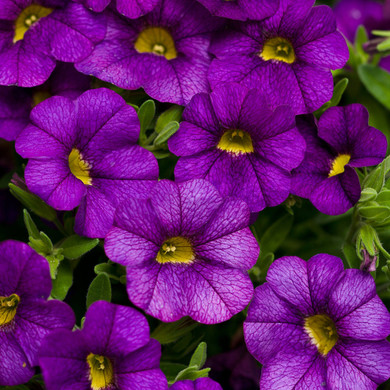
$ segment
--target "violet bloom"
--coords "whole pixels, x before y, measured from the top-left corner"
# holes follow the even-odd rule
[[[139,121],[135,110],[125,102],[123,98],[111,90],[102,88],[85,92],[76,101],[63,97],[56,96],[43,101],[31,111],[31,124],[24,129],[16,141],[16,151],[25,158],[29,158],[25,171],[25,181],[30,191],[36,194],[55,209],[70,210],[79,206],[75,222],[75,232],[90,237],[104,237],[112,225],[115,207],[124,199],[131,197],[146,197],[158,178],[158,164],[153,154],[137,145],[139,134]]]
[[[83,329],[72,332],[65,330],[52,332],[43,342],[39,355],[39,362],[47,390],[61,390],[65,389],[80,390],[164,390],[168,389],[167,380],[159,367],[161,352],[160,344],[156,340],[150,339],[148,323],[144,316],[132,308],[113,304],[103,301],[99,301],[92,304],[86,314]]]
[[[292,172],[293,176],[292,183],[292,194],[309,199],[318,210],[325,214],[334,215],[342,214],[352,207],[360,199],[361,189],[359,179],[354,168],[370,166],[379,164],[386,157],[387,144],[386,137],[378,130],[368,125],[368,113],[365,107],[359,104],[354,104],[344,107],[331,107],[321,117],[318,124],[318,131],[313,117],[297,118],[298,128],[306,141],[307,147],[304,160],[300,166]]]
[[[162,0],[117,0],[112,2],[116,4],[116,8],[119,13],[129,18],[134,19],[138,18],[144,15],[153,10],[153,8]],[[77,2],[84,4],[88,8],[96,12],[102,12],[111,2],[111,0],[74,0]]]
[[[203,378],[199,378],[194,381],[189,380],[185,380],[174,383],[169,389],[170,390],[223,390],[220,384],[207,377]]]
[[[153,189],[148,200],[128,199],[119,206],[116,212],[114,226],[108,234],[105,241],[105,252],[111,260],[127,267],[127,289],[130,300],[148,314],[167,322],[177,320],[184,316],[189,316],[200,323],[211,324],[225,321],[244,309],[251,299],[253,292],[253,286],[247,272],[256,262],[259,251],[259,247],[248,226],[250,213],[244,201],[232,198],[222,198],[214,186],[204,180],[192,180],[179,184],[163,179]]]
[[[244,21],[248,19],[255,20],[261,20],[273,15],[278,8],[279,0],[239,0],[235,1],[227,0],[197,0],[202,4],[214,15],[220,17],[224,17],[230,19]]]
[[[27,89],[16,87],[0,87],[0,137],[12,142],[28,124],[31,109],[44,100],[54,95],[65,96],[74,99],[90,88],[90,77],[84,75],[76,71],[72,64],[59,63],[48,80],[40,86],[31,89]]]
[[[205,178],[215,185],[223,196],[231,195],[245,200],[253,213],[259,211],[266,207],[280,205],[290,194],[290,171],[301,163],[304,155],[305,142],[295,127],[295,116],[288,106],[281,106],[272,111],[267,105],[267,99],[257,90],[231,83],[217,88],[209,95],[205,94],[196,95],[185,109],[179,131],[168,141],[169,150],[180,157],[175,169],[175,177],[179,182],[194,178]]]
[[[70,307],[62,302],[54,300],[47,301],[52,288],[48,261],[34,251],[25,243],[9,240],[0,243],[0,386],[12,386],[25,383],[34,375],[35,371],[33,367],[38,365],[38,352],[43,338],[55,329],[59,328],[72,329],[75,322],[74,315]]]
[[[68,0],[2,0],[0,11],[0,85],[17,85],[23,87],[31,87],[39,85],[46,81],[56,66],[56,60],[67,62],[77,62],[89,55],[95,44],[99,42],[104,38],[106,30],[106,19],[104,15],[93,14],[81,5]]]
[[[245,339],[249,350],[263,365],[260,383],[261,389],[289,390],[296,389],[376,389],[378,385],[390,378],[390,344],[385,339],[390,333],[390,314],[376,293],[375,282],[371,275],[355,269],[343,270],[342,259],[322,253],[313,257],[307,262],[297,257],[284,257],[277,260],[271,265],[267,275],[267,282],[256,289],[244,326]]]
[[[342,36],[336,29],[336,22],[331,9],[327,6],[312,7],[314,0],[280,0],[280,6],[275,15],[260,22],[237,23],[236,28],[222,33],[213,41],[210,50],[217,58],[213,60],[209,72],[209,79],[212,89],[227,82],[237,82],[250,88],[259,88],[266,94],[269,103],[273,106],[284,104],[290,105],[297,114],[308,113],[312,112],[331,99],[333,90],[333,78],[330,70],[341,68],[346,64],[349,55],[346,43]]]
[[[143,17],[136,20],[129,20],[112,13],[108,13],[108,28],[106,37],[95,49],[89,57],[77,65],[78,70],[114,84],[121,88],[133,90],[142,87],[148,95],[160,101],[174,103],[183,105],[188,103],[194,94],[209,91],[207,73],[211,60],[208,51],[211,33],[221,24],[215,19],[195,0],[164,0],[150,13]]]

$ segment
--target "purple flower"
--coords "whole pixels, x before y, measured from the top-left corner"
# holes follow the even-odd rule
[[[207,377],[203,378],[199,378],[194,381],[189,380],[185,380],[174,383],[170,388],[170,390],[223,390],[220,384]]]
[[[267,282],[256,289],[244,326],[245,339],[249,350],[263,365],[260,383],[262,389],[355,389],[376,389],[378,385],[390,377],[390,345],[385,339],[390,333],[390,314],[376,293],[375,283],[371,275],[355,269],[348,269],[344,271],[341,259],[327,254],[320,254],[313,257],[307,262],[297,257],[284,257],[277,260],[271,265],[267,275]]]
[[[0,87],[0,137],[10,141],[15,140],[22,130],[26,127],[29,122],[30,113],[32,108],[44,100],[54,95],[65,96],[74,99],[90,87],[90,78],[76,71],[73,65],[64,63],[59,63],[50,77],[43,85],[30,89],[25,89],[17,87]]]
[[[334,12],[337,22],[337,27],[349,41],[354,42],[356,31],[360,25],[364,25],[368,30],[379,29],[379,25],[382,21],[383,17],[383,4],[375,0],[340,0],[334,7]]]
[[[10,240],[0,243],[0,386],[12,386],[25,383],[34,375],[35,371],[33,367],[38,365],[38,351],[44,337],[56,328],[72,329],[75,321],[73,313],[69,306],[62,302],[54,300],[47,301],[52,288],[48,262],[34,251],[25,243]]]
[[[210,49],[217,58],[213,60],[209,72],[209,79],[212,89],[219,85],[228,82],[238,82],[250,88],[258,87],[267,95],[267,99],[272,106],[283,104],[289,104],[297,114],[313,112],[332,97],[333,85],[333,79],[330,69],[343,68],[348,58],[348,49],[344,39],[340,33],[336,31],[336,22],[331,9],[325,5],[312,8],[314,0],[280,0],[280,6],[275,15],[260,22],[236,23],[236,29],[222,32],[213,42]]]
[[[223,199],[215,188],[206,180],[193,180],[178,184],[167,180],[161,180],[153,189],[148,200],[129,199],[121,204],[116,211],[114,226],[108,234],[105,241],[105,252],[110,259],[127,267],[127,289],[130,300],[148,314],[167,322],[177,320],[184,316],[189,316],[199,322],[209,324],[221,322],[227,320],[244,309],[251,299],[253,292],[253,285],[246,271],[255,264],[259,251],[258,244],[248,227],[250,214],[247,205],[239,199],[229,198]]]
[[[108,390],[120,389],[125,390],[168,390],[167,380],[159,367],[161,352],[160,344],[156,340],[150,339],[148,323],[144,316],[132,308],[113,304],[103,301],[99,301],[92,304],[86,314],[83,329],[72,332],[65,330],[52,332],[43,342],[39,355],[39,362],[47,389],[52,390],[68,389],[77,390],[103,389]]]
[[[380,163],[386,155],[387,145],[386,137],[378,130],[368,125],[368,113],[365,107],[359,104],[354,104],[344,107],[331,107],[321,117],[318,124],[318,129],[312,117],[298,118],[297,123],[299,129],[306,141],[307,147],[304,160],[300,166],[293,171],[292,188],[292,193],[301,197],[309,199],[318,210],[325,214],[334,215],[342,214],[352,207],[360,198],[361,189],[358,175],[353,168],[375,165]]]
[[[193,95],[200,92],[207,92],[209,88],[207,74],[210,62],[210,56],[208,52],[210,40],[210,35],[221,23],[215,19],[199,4],[194,0],[164,0],[153,11],[144,17],[134,20],[129,20],[112,13],[108,14],[108,29],[106,37],[95,49],[89,57],[77,65],[77,69],[83,73],[90,74],[125,89],[137,89],[142,87],[148,95],[160,101],[181,104],[187,104]]]
[[[106,31],[106,19],[104,15],[93,14],[81,5],[68,0],[40,0],[36,1],[30,0],[2,0],[0,12],[0,85],[17,85],[23,87],[31,87],[39,85],[46,81],[56,66],[56,60],[67,62],[77,62],[89,55],[95,44],[99,42],[104,38]]]
[[[304,155],[305,145],[304,141],[295,127],[295,116],[288,106],[281,106],[272,111],[267,105],[267,98],[256,89],[251,90],[234,83],[216,88],[210,95],[204,94],[196,95],[185,109],[180,129],[168,142],[169,149],[180,158],[175,169],[176,180],[183,181],[193,178],[205,178],[215,185],[223,196],[236,196],[246,201],[252,212],[260,211],[266,207],[279,205],[288,197],[290,190],[290,171],[301,163]]]
[[[116,3],[116,8],[119,13],[129,18],[134,19],[138,18],[144,15],[153,10],[153,8],[162,0],[117,0],[112,3]],[[111,0],[75,0],[75,1],[83,4],[87,7],[91,9],[96,12],[102,12],[111,2]]]
[[[215,16],[224,17],[230,19],[244,21],[248,19],[255,20],[261,20],[273,15],[276,11],[279,4],[279,0],[239,0],[235,1],[227,0],[197,0],[202,4]]]
[[[113,91],[103,88],[87,91],[75,101],[57,96],[47,99],[34,108],[31,113],[31,124],[25,128],[16,141],[16,151],[25,158],[30,158],[25,171],[25,180],[30,191],[36,194],[53,207],[60,210],[70,210],[79,206],[75,222],[75,232],[91,237],[104,237],[112,225],[115,208],[119,202],[130,197],[146,197],[158,178],[158,164],[152,153],[137,145],[139,134],[139,121],[135,110]]]

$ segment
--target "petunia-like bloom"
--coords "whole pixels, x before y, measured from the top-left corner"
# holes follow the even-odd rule
[[[235,1],[227,0],[197,0],[202,4],[215,16],[244,21],[248,19],[255,20],[261,20],[273,15],[278,8],[279,0],[239,0]]]
[[[285,104],[290,105],[297,114],[310,113],[331,99],[333,90],[333,78],[330,70],[342,68],[347,61],[349,54],[345,40],[336,29],[336,22],[331,8],[324,6],[312,7],[314,0],[280,0],[279,8],[275,15],[260,22],[238,22],[235,29],[221,33],[212,43],[210,50],[217,58],[213,60],[209,72],[209,78],[212,89],[227,82],[238,82],[250,88],[259,88],[265,93],[271,106]]]
[[[169,150],[180,157],[175,169],[175,177],[179,182],[194,178],[205,178],[215,185],[223,196],[236,196],[246,201],[253,213],[270,206],[275,206],[281,203],[288,197],[290,190],[290,171],[301,163],[304,157],[305,143],[295,126],[295,116],[288,106],[281,106],[272,111],[267,105],[267,99],[257,90],[231,83],[217,88],[210,95],[204,94],[196,95],[185,109],[179,131],[168,142]]]
[[[212,380],[211,378],[206,377],[204,378],[199,378],[194,381],[188,380],[183,380],[175,383],[168,389],[173,390],[223,390],[220,384]]]
[[[223,199],[215,187],[205,180],[192,180],[179,184],[163,179],[153,189],[148,200],[128,199],[119,206],[116,212],[114,226],[105,238],[105,252],[111,260],[127,267],[127,289],[130,300],[148,314],[167,322],[177,320],[184,316],[189,316],[199,322],[208,324],[217,323],[227,320],[244,309],[251,299],[253,292],[253,285],[246,271],[255,264],[259,251],[258,244],[248,227],[250,214],[248,207],[243,201],[233,198]]]
[[[153,8],[162,0],[117,0],[113,3],[116,3],[116,8],[119,13],[129,18],[134,19],[138,18],[144,15],[153,10]],[[88,8],[96,12],[102,12],[111,2],[111,0],[73,0],[83,4]]]
[[[124,199],[131,197],[146,197],[158,178],[158,164],[153,154],[137,145],[139,134],[139,121],[135,110],[125,102],[123,98],[111,90],[102,88],[85,92],[75,101],[68,98],[57,96],[47,99],[34,108],[31,113],[31,124],[26,127],[16,140],[16,151],[25,158],[29,158],[25,171],[25,181],[30,191],[36,194],[55,209],[70,210],[78,206],[75,223],[75,231],[79,234],[91,237],[104,237],[112,225],[115,207]]]
[[[354,104],[344,107],[331,107],[321,117],[317,126],[312,116],[297,119],[298,129],[305,138],[307,146],[304,160],[300,166],[292,172],[292,193],[301,197],[309,199],[318,210],[325,214],[334,215],[342,214],[352,207],[360,198],[361,188],[358,176],[354,168],[370,166],[378,164],[386,157],[387,144],[386,137],[378,130],[368,125],[368,112],[365,107],[359,104]]]
[[[104,38],[106,31],[106,20],[105,15],[94,14],[81,5],[69,0],[2,0],[0,8],[0,85],[17,85],[23,87],[31,87],[39,85],[46,81],[56,66],[56,60],[67,62],[77,62],[88,56],[96,43],[100,42]]]
[[[307,262],[297,257],[284,257],[277,260],[271,265],[267,275],[267,282],[256,289],[244,326],[245,339],[249,350],[263,365],[259,388],[266,390],[347,389],[358,389],[373,390],[390,377],[390,343],[385,340],[390,334],[390,314],[376,293],[375,282],[371,275],[355,269],[343,270],[342,259],[322,253],[313,257]]]
[[[90,77],[84,75],[76,71],[72,64],[59,63],[48,80],[40,86],[31,89],[27,89],[16,87],[0,87],[0,137],[12,142],[28,124],[31,109],[44,100],[54,95],[65,96],[74,99],[90,88]]]
[[[25,243],[10,240],[0,243],[0,386],[12,386],[22,384],[28,381],[35,373],[34,366],[38,366],[38,351],[44,337],[54,330],[59,328],[70,329],[74,326],[75,320],[73,312],[67,304],[54,300],[47,301],[52,288],[48,261],[35,252]]]
[[[160,101],[174,103],[183,105],[188,103],[193,95],[200,92],[207,92],[209,88],[207,73],[211,60],[208,51],[211,33],[222,23],[212,16],[195,0],[163,0],[151,12],[144,17],[134,20],[123,18],[114,13],[108,13],[108,24],[106,37],[95,49],[90,56],[76,66],[79,71],[90,74],[123,88],[132,90],[142,87],[148,95]]]
[[[52,332],[44,341],[39,353],[39,362],[47,390],[61,390],[65,389],[80,390],[168,390],[167,380],[159,367],[161,352],[161,346],[156,340],[150,339],[148,322],[143,315],[132,308],[113,304],[103,301],[99,301],[92,304],[86,314],[83,330],[70,331],[64,330]]]

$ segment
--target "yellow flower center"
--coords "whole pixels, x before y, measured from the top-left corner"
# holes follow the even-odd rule
[[[316,346],[319,352],[324,356],[326,356],[336,343],[338,339],[338,336],[334,322],[325,314],[319,314],[321,315],[316,315],[306,318],[304,327],[308,335],[310,336],[312,344]]]
[[[0,297],[0,326],[5,325],[11,322],[14,318],[16,314],[17,308],[20,302],[20,298],[17,294],[13,294],[8,297]]]
[[[140,53],[151,53],[156,55],[163,56],[169,60],[173,59],[177,57],[177,52],[175,46],[173,38],[169,31],[164,28],[158,27],[148,27],[140,32],[134,45],[135,49]]]
[[[35,92],[34,91],[32,98],[32,106],[34,107],[38,105],[40,103],[52,96],[50,92],[46,90],[39,90]]]
[[[82,155],[78,149],[73,148],[68,158],[69,167],[73,175],[80,180],[86,185],[92,185],[92,179],[90,176],[89,172],[91,168],[90,164],[83,159]]]
[[[13,42],[15,43],[18,41],[23,39],[25,34],[29,29],[33,25],[38,22],[42,18],[48,16],[54,10],[51,8],[47,8],[37,4],[33,4],[24,9],[19,15],[15,23],[15,32]]]
[[[222,136],[217,146],[219,149],[239,155],[240,154],[251,153],[254,151],[251,136],[245,131],[237,129],[232,129],[226,131]]]
[[[94,390],[106,389],[109,386],[113,384],[114,377],[113,368],[111,361],[106,357],[90,353],[87,357],[87,362],[90,368],[89,379],[91,382],[91,388]]]
[[[349,163],[351,156],[346,154],[341,154],[334,159],[332,163],[332,167],[328,175],[329,178],[333,176],[335,176],[344,172],[345,170],[345,166]]]
[[[275,60],[285,62],[289,64],[293,63],[296,59],[294,49],[291,43],[287,39],[280,37],[276,37],[270,39],[265,42],[262,51],[260,55],[265,61],[271,60]]]
[[[168,239],[164,242],[159,251],[156,258],[156,261],[161,264],[168,263],[176,263],[189,264],[193,262],[195,258],[193,249],[191,244],[188,239],[179,236]]]

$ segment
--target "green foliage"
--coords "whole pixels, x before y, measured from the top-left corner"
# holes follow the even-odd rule
[[[76,235],[71,235],[73,236],[68,237],[60,244],[63,249],[63,254],[66,258],[71,259],[76,259],[80,257],[94,248],[99,243],[99,239],[93,239]]]
[[[185,317],[177,321],[169,323],[160,323],[156,329],[152,332],[151,337],[157,340],[162,344],[167,344],[175,342],[196,328],[199,324],[187,317]]]
[[[140,142],[143,143],[146,139],[146,131],[149,127],[154,118],[156,110],[155,102],[151,99],[146,101],[139,107],[138,111],[138,115],[140,123]]]
[[[157,133],[161,133],[164,128],[171,122],[180,122],[182,117],[182,113],[184,108],[182,106],[174,105],[167,110],[162,113],[158,118],[156,122],[155,130]]]
[[[324,111],[331,107],[337,106],[340,102],[343,95],[349,83],[349,79],[347,78],[342,78],[342,79],[338,81],[334,88],[332,99],[328,102],[324,104],[321,108],[316,111],[315,114],[318,117],[322,115]]]
[[[59,265],[57,272],[56,278],[52,281],[53,285],[51,295],[52,298],[60,300],[64,300],[73,282],[73,273],[70,261],[64,259]]]
[[[156,138],[155,137],[154,144],[155,146],[159,146],[167,142],[169,138],[177,132],[179,128],[179,123],[175,121],[172,121],[167,124],[160,132]]]
[[[93,303],[97,301],[102,300],[110,302],[111,300],[112,293],[111,289],[111,285],[109,276],[104,272],[97,275],[92,282],[89,287],[87,295],[86,303],[87,309]]]

